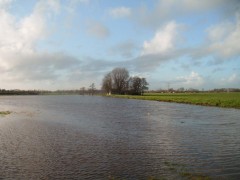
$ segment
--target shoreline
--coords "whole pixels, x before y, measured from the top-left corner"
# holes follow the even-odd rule
[[[142,96],[130,95],[110,95],[105,97],[120,98],[127,99],[144,100],[174,103],[185,104],[202,106],[211,107],[227,108],[240,109],[240,93],[188,93],[180,93],[172,94],[168,93],[164,94],[159,93],[151,94],[146,93],[146,94]],[[214,97],[211,96],[216,96]]]
[[[143,95],[119,95],[115,94],[111,95],[95,94],[93,96],[111,97],[114,98],[131,99],[140,100],[145,100],[163,102],[185,104],[203,106],[209,107],[230,108],[236,109],[240,109],[240,92],[220,93],[214,93],[210,92],[212,93],[146,93]],[[81,95],[79,94],[48,94],[42,95],[44,94],[40,95],[22,95],[24,96],[55,96],[74,95]],[[14,95],[6,95],[9,96],[16,96]],[[0,94],[0,97],[7,97],[5,96],[1,96]]]

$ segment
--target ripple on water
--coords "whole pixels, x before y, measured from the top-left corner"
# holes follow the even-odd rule
[[[116,177],[124,179],[146,179],[151,176],[160,178],[165,177],[169,179],[179,179],[184,172],[205,174],[217,179],[220,177],[224,179],[240,179],[240,127],[239,120],[240,110],[196,106],[168,103],[145,101],[83,96],[19,96],[1,98],[0,107],[7,108],[15,113],[0,119],[0,179],[49,179],[53,178],[60,179],[106,179],[110,177]]]

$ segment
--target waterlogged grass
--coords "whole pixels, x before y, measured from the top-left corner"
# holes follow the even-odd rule
[[[185,179],[194,180],[211,180],[211,178],[207,176],[201,174],[193,173],[185,172],[181,172],[180,174],[181,176],[187,178]]]
[[[198,173],[192,172],[185,166],[187,165],[175,163],[167,161],[165,161],[163,167],[165,172],[168,172],[169,175],[164,175],[150,176],[145,179],[148,180],[166,180],[170,179],[195,180],[211,180],[212,178],[202,173]],[[115,178],[115,177],[110,175],[108,178],[108,180],[125,180],[120,178]]]
[[[167,161],[165,162],[164,163],[168,170],[170,170],[172,173],[179,174],[177,175],[185,179],[190,180],[211,180],[211,178],[210,177],[205,175],[206,174],[199,173],[189,172],[185,166],[186,165],[176,163],[168,162]]]
[[[11,114],[11,112],[9,111],[0,111],[0,115],[3,116]]]
[[[183,103],[199,105],[210,106],[222,107],[229,108],[236,108],[240,109],[240,93],[238,92],[234,92],[226,93],[228,92],[224,93],[146,93],[146,94],[142,96],[124,95],[112,95],[112,97],[126,98],[133,99],[151,100],[158,101],[170,102]]]

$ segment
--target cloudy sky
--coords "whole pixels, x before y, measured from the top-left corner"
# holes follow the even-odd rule
[[[168,84],[173,88],[183,87],[188,88],[208,89],[226,87],[240,88],[240,0],[130,0],[23,0],[0,0],[0,89],[47,89],[51,90],[62,89],[78,89],[84,86],[88,87],[92,82],[99,88],[104,75],[115,67],[124,67],[128,69],[131,75],[146,77],[150,84],[150,89],[167,88]]]

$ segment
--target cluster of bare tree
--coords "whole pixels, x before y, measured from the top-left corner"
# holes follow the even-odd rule
[[[102,85],[102,89],[108,94],[124,94],[139,95],[143,95],[144,91],[148,89],[148,84],[145,78],[141,78],[137,76],[131,77],[130,78],[129,73],[127,69],[123,68],[115,68],[110,72],[105,75],[103,79]]]

